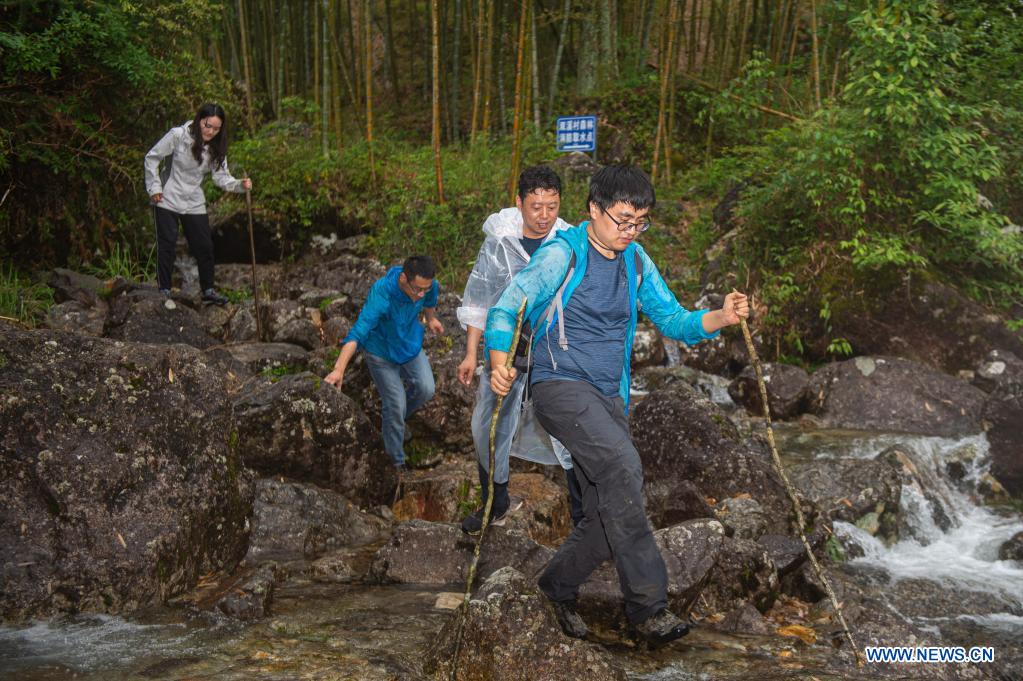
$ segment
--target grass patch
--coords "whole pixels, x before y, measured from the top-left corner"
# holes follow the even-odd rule
[[[86,271],[103,279],[121,278],[132,281],[141,282],[153,280],[156,275],[156,248],[154,244],[147,252],[133,251],[126,246],[115,243],[110,252],[103,257],[98,262],[85,267]]]
[[[260,372],[260,376],[271,379],[271,382],[275,382],[285,376],[300,373],[305,371],[305,367],[283,364],[265,368]]]
[[[34,327],[44,318],[50,307],[54,304],[53,291],[50,287],[39,283],[35,283],[19,274],[12,265],[0,267],[0,316],[12,320],[29,327]]]

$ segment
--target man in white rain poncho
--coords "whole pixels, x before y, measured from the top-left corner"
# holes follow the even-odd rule
[[[457,310],[457,318],[467,333],[466,355],[458,368],[458,378],[466,386],[470,385],[478,363],[477,356],[489,309],[500,297],[514,275],[528,263],[533,253],[559,231],[572,227],[559,218],[561,182],[557,174],[548,167],[540,165],[525,169],[520,175],[515,206],[490,215],[482,227],[486,236],[466,285],[461,306]],[[510,453],[542,463],[560,463],[565,470],[570,494],[573,523],[582,518],[581,494],[568,453],[556,440],[552,441],[534,422],[523,424],[522,442],[516,439],[514,453],[512,446],[518,427],[526,380],[524,371],[503,403],[498,422],[495,446],[494,498],[491,516],[491,524],[502,525],[507,514],[522,504],[518,499],[514,504],[508,493]],[[491,390],[489,368],[484,364],[471,422],[471,428],[477,455],[483,505],[463,520],[461,526],[466,533],[474,534],[480,531],[488,487],[490,425],[497,397]]]

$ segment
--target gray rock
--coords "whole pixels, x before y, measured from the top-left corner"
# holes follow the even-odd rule
[[[369,572],[369,579],[379,582],[440,585],[464,585],[475,546],[475,539],[465,535],[456,525],[414,520],[397,526],[388,543],[378,551]],[[482,580],[503,566],[514,567],[534,580],[555,552],[551,548],[535,543],[524,532],[493,526],[487,533],[486,544],[477,569],[477,579]]]
[[[173,307],[166,305],[167,299],[156,290],[137,289],[110,299],[110,312],[107,335],[112,338],[134,342],[162,344],[173,344],[182,343],[200,349],[212,347],[220,342],[206,333],[206,326],[200,314],[185,305],[175,303]]]
[[[646,476],[644,490],[647,500],[647,513],[653,521],[655,528],[668,527],[690,520],[701,518],[715,518],[715,511],[707,502],[700,490],[689,480],[667,481]]]
[[[637,326],[632,351],[632,359],[631,363],[633,370],[648,366],[659,366],[665,363],[666,355],[661,336],[654,325],[646,321],[641,321]]]
[[[789,531],[790,505],[782,484],[760,447],[743,441],[737,429],[722,410],[685,382],[677,381],[662,389],[652,392],[632,410],[630,422],[634,442],[642,460],[645,480],[658,483],[645,486],[644,491],[654,526],[664,526],[664,519],[654,514],[672,505],[662,497],[670,494],[684,481],[690,481],[705,496],[720,499],[748,494],[762,506],[768,520],[768,532],[786,535]]]
[[[719,502],[716,507],[715,517],[722,523],[728,536],[756,541],[765,532],[767,525],[767,519],[761,506],[752,498],[737,497],[725,499]]]
[[[451,678],[452,664],[458,667],[453,678],[462,681],[532,681],[538,679],[574,679],[584,675],[588,681],[625,681],[625,672],[617,668],[610,653],[598,645],[569,638],[562,633],[551,608],[535,587],[532,579],[510,567],[504,567],[493,574],[483,583],[469,605],[462,630],[463,640],[456,659],[455,650],[459,617],[451,617],[427,654],[424,668],[432,678]]]
[[[749,540],[724,537],[716,561],[707,578],[707,582],[702,594],[705,603],[712,612],[727,612],[748,602],[762,612],[766,612],[772,606],[780,591],[780,585],[776,569],[766,550],[758,544]]]
[[[136,344],[49,331],[24,332],[0,324],[0,483],[5,501],[0,509],[0,555],[18,558],[4,561],[0,614],[4,619],[20,619],[70,611],[124,612],[166,600],[191,588],[203,573],[232,568],[245,552],[253,495],[252,484],[229,440],[235,424],[220,375],[207,364],[203,354],[189,347]]]
[[[952,437],[981,432],[981,411],[985,398],[983,392],[967,383],[917,362],[891,357],[862,357],[822,366],[811,378],[809,411],[818,415],[831,427],[896,432]]]
[[[780,578],[786,575],[800,567],[806,559],[806,550],[801,540],[797,538],[780,535],[764,535],[757,539],[757,543],[766,550],[777,570]]]
[[[771,417],[775,419],[788,419],[797,416],[803,411],[808,394],[809,376],[802,368],[784,364],[764,363],[763,368],[764,381],[767,394]],[[755,371],[752,366],[747,366],[729,385],[729,394],[736,403],[742,405],[751,415],[763,416],[763,407]]]
[[[59,303],[70,301],[75,301],[87,308],[95,307],[100,301],[100,292],[106,290],[103,282],[95,276],[62,268],[56,268],[51,273],[46,283],[54,290],[54,300]]]
[[[276,581],[278,580],[276,563],[268,563],[248,572],[237,582],[231,586],[217,602],[216,607],[219,611],[231,618],[246,621],[256,620],[269,615]]]
[[[881,535],[890,539],[898,539],[898,515],[902,485],[899,465],[889,457],[879,456],[871,460],[827,459],[816,459],[803,465],[792,467],[789,473],[791,482],[807,497],[811,499],[828,519],[856,523],[869,514],[876,513]]]
[[[50,329],[99,337],[103,336],[108,312],[108,307],[105,301],[100,300],[94,306],[86,305],[76,300],[69,300],[52,306],[48,311],[45,321],[46,327]]]
[[[986,358],[976,369],[972,383],[985,392],[990,393],[1002,386],[1023,383],[1023,361],[1013,353],[997,349],[989,352]]]
[[[315,559],[329,552],[348,547],[358,547],[378,541],[387,536],[390,527],[386,521],[361,511],[348,500],[336,492],[311,485],[291,482],[281,482],[275,479],[260,479],[255,487],[257,492],[251,527],[251,534],[246,562],[252,566],[270,558],[284,560],[300,557]]]
[[[309,360],[309,353],[302,347],[285,343],[239,342],[210,349],[210,355],[226,363],[237,362],[244,366],[253,374],[278,374],[295,373],[306,370]]]
[[[745,603],[726,614],[724,619],[716,626],[720,630],[731,633],[766,636],[774,634],[775,629],[753,605]]]
[[[1023,562],[1023,532],[1019,532],[1001,545],[998,552],[999,560],[1011,560]]]
[[[1009,494],[1019,499],[1023,499],[1023,424],[1023,375],[1013,380],[1006,380],[989,395],[983,407],[982,416],[986,428],[991,460],[991,473],[1001,484]]]
[[[700,594],[718,557],[724,537],[724,530],[720,523],[711,519],[689,521],[655,532],[654,536],[667,570],[669,607],[679,616],[687,614]],[[580,590],[579,609],[588,622],[596,623],[613,630],[625,629],[623,598],[615,566],[609,563],[598,569]]]
[[[314,374],[304,372],[282,377],[275,382],[254,380],[241,390],[234,403],[238,427],[238,449],[247,465],[266,475],[282,475],[332,488],[359,505],[369,506],[392,501],[397,478],[393,462],[383,450],[380,435],[366,417],[346,395]]]
[[[315,324],[310,312],[314,312],[318,318],[319,310],[311,310],[296,302],[289,300],[277,300],[267,304],[268,336],[273,342],[294,344],[309,350],[316,348],[321,344],[319,329]]]

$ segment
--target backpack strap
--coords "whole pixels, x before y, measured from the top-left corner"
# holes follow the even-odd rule
[[[634,252],[634,262],[636,274],[636,301],[637,311],[642,311],[642,305],[639,300],[638,293],[639,289],[642,285],[644,265],[638,249],[638,247]]]
[[[563,294],[568,284],[574,273],[576,258],[574,251],[570,255],[569,266],[565,277],[548,307],[543,316],[545,322],[544,326],[549,332],[549,328],[556,314],[557,317],[558,327],[558,345],[565,352],[568,348],[568,342],[565,334],[564,325]]]

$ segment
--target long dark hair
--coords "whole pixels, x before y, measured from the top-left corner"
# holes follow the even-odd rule
[[[218,170],[223,164],[226,156],[228,143],[227,118],[224,110],[220,105],[213,103],[206,103],[199,108],[190,126],[190,132],[193,138],[192,153],[197,163],[201,165],[204,147],[208,148],[211,158],[211,169]],[[222,122],[222,127],[216,136],[208,143],[204,143],[201,133],[201,126],[202,120],[214,116],[220,118]]]

